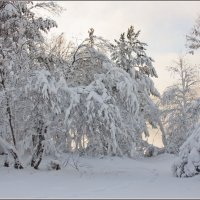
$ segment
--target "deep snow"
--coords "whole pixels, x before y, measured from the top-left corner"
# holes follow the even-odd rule
[[[200,175],[190,178],[177,178],[172,176],[171,167],[175,157],[174,155],[164,154],[156,157],[144,158],[137,160],[126,158],[111,157],[101,158],[75,158],[75,163],[78,164],[79,171],[68,165],[60,171],[49,171],[42,168],[38,170],[27,168],[23,170],[16,170],[11,167],[10,168],[0,167],[0,198],[200,198],[200,192],[199,188],[200,182]]]

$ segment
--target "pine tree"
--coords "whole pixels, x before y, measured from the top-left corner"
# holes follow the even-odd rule
[[[194,51],[198,50],[200,47],[200,18],[199,16],[195,22],[195,24],[192,29],[190,35],[189,33],[186,37],[187,42],[186,45],[189,51],[189,53],[194,54]]]
[[[116,45],[113,45],[111,57],[112,59],[117,65],[119,67],[126,71],[137,84],[137,95],[140,106],[140,110],[139,114],[142,120],[142,125],[143,127],[140,133],[144,132],[146,136],[149,136],[147,125],[149,122],[155,129],[158,125],[162,131],[163,143],[165,143],[165,137],[164,132],[160,118],[160,114],[158,108],[149,95],[153,95],[157,97],[161,97],[159,93],[156,89],[152,80],[151,77],[158,77],[152,63],[153,59],[146,54],[146,48],[147,44],[140,41],[138,38],[140,34],[140,31],[135,32],[134,27],[132,26],[128,29],[127,34],[122,33],[119,40],[115,40]]]

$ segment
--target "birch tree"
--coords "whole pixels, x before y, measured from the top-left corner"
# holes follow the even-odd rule
[[[180,57],[174,66],[170,67],[169,70],[174,74],[177,79],[177,83],[167,88],[163,93],[161,102],[164,107],[163,112],[163,118],[165,126],[167,136],[167,151],[174,153],[178,153],[180,147],[188,137],[188,133],[194,126],[197,121],[197,116],[190,112],[189,109],[192,103],[197,97],[196,91],[196,87],[198,82],[198,73],[195,67],[188,65],[183,57]]]

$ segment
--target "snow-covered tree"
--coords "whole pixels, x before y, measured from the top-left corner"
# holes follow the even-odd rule
[[[0,1],[0,38],[1,42],[0,51],[0,83],[1,123],[0,121],[2,134],[1,141],[6,140],[9,144],[15,146],[9,149],[15,149],[17,153],[21,147],[22,140],[27,140],[24,136],[25,128],[23,119],[28,116],[23,115],[28,106],[24,94],[26,85],[29,80],[31,70],[40,69],[43,63],[41,58],[43,54],[42,45],[44,41],[44,37],[42,32],[47,33],[52,27],[56,27],[55,21],[49,19],[45,19],[36,16],[33,10],[37,8],[46,8],[49,10],[53,10],[56,8],[56,4],[52,2],[45,2],[35,3],[28,1],[20,2],[22,1]],[[4,145],[5,148],[8,145]]]
[[[185,142],[188,137],[189,132],[194,126],[197,122],[198,116],[193,114],[194,109],[191,108],[192,103],[197,97],[196,92],[196,88],[198,81],[198,74],[196,68],[188,65],[183,57],[180,57],[178,61],[175,66],[170,67],[169,70],[178,78],[177,83],[167,88],[164,92],[162,96],[161,103],[163,107],[163,115],[162,115],[165,126],[166,132],[167,146],[166,148],[168,152],[174,153],[178,153],[181,145]]]
[[[47,40],[46,48],[47,52],[51,55],[53,55],[61,60],[61,62],[65,60],[66,61],[68,60],[71,54],[75,47],[74,46],[73,42],[69,41],[66,40],[64,34],[65,33],[61,33],[60,35],[52,37],[50,40]]]
[[[94,36],[94,30],[90,29],[88,38],[81,43],[73,53],[70,70],[68,74],[67,81],[68,88],[67,91],[71,101],[68,103],[69,107],[66,113],[66,126],[68,130],[68,139],[70,147],[74,142],[74,150],[82,151],[81,153],[112,155],[126,155],[133,156],[142,150],[143,147],[148,146],[146,142],[142,140],[142,132],[148,133],[146,121],[155,127],[159,121],[159,110],[150,98],[150,94],[160,95],[154,87],[153,82],[149,77],[150,73],[156,77],[156,72],[147,56],[142,52],[144,56],[143,60],[135,68],[139,66],[140,70],[133,69],[137,73],[137,77],[133,77],[131,73],[128,73],[123,67],[121,68],[110,60],[108,56],[110,50],[115,51],[118,49],[107,41],[100,37]],[[148,64],[146,72],[143,65]],[[70,96],[69,92],[70,90],[74,92]],[[130,44],[132,40],[130,37]],[[140,58],[133,58],[136,60]]]
[[[180,151],[176,160],[173,164],[172,169],[174,176],[179,177],[190,177],[196,175],[200,173],[200,130],[199,126],[200,112],[200,100],[196,94],[194,95],[193,91],[198,81],[197,72],[194,68],[188,67],[183,72],[186,80],[183,79],[185,86],[185,94],[190,91],[183,102],[183,98],[181,103],[186,102],[185,110],[185,124],[178,128],[186,128],[182,132],[186,135],[185,139],[181,138],[182,146],[180,147]],[[187,42],[186,46],[188,47],[190,53],[194,54],[194,51],[198,50],[200,46],[200,18],[199,16],[190,34],[186,36]]]
[[[138,39],[140,32],[140,31],[135,32],[134,28],[132,25],[128,30],[126,36],[125,33],[122,33],[119,40],[115,40],[116,44],[117,45],[113,45],[113,49],[112,58],[117,64],[119,67],[124,69],[125,71],[130,73],[135,79],[145,75],[153,77],[158,77],[156,72],[152,64],[153,60],[151,57],[147,56],[146,52],[146,48],[147,44],[142,42]]]
[[[135,151],[134,140],[137,140],[134,136],[138,131],[139,127],[136,122],[137,118],[137,100],[134,93],[136,93],[133,80],[130,77],[125,71],[115,67],[108,57],[96,48],[95,43],[96,38],[94,38],[94,44],[92,44],[91,40],[88,38],[80,45],[74,53],[72,60],[72,69],[67,82],[71,87],[66,90],[71,100],[66,113],[66,126],[69,132],[68,133],[74,143],[74,149],[84,153],[96,155],[125,155],[133,156],[133,152]],[[62,88],[67,88],[66,86]],[[71,89],[71,94],[69,93]]]
[[[153,128],[160,126],[161,131],[162,129],[163,142],[165,145],[165,139],[164,130],[161,123],[159,110],[155,103],[151,100],[150,94],[156,97],[160,97],[160,94],[154,86],[153,79],[152,81],[151,77],[158,77],[154,67],[153,66],[153,59],[146,54],[146,48],[147,44],[140,41],[138,38],[140,34],[140,31],[135,32],[134,28],[132,25],[128,30],[126,36],[125,33],[121,34],[120,39],[115,41],[116,44],[113,47],[111,57],[112,59],[117,65],[119,67],[126,71],[137,84],[138,99],[140,107],[139,115],[143,120],[143,127],[142,132],[144,132],[146,136],[149,136],[147,125],[147,123],[151,124]]]
[[[142,133],[148,134],[147,123],[155,127],[159,124],[159,110],[151,99],[150,95],[160,96],[149,76],[156,77],[156,73],[152,63],[152,59],[147,56],[143,48],[144,44],[137,40],[139,33],[135,34],[132,26],[128,31],[125,52],[125,58],[119,57],[122,52],[118,53],[121,43],[114,45],[102,38],[94,35],[94,29],[89,29],[89,36],[77,48],[65,47],[63,35],[59,37],[50,45],[46,45],[44,36],[52,27],[56,27],[55,21],[41,18],[34,13],[34,9],[43,8],[56,12],[56,5],[52,2],[41,2],[37,3],[12,1],[5,1],[0,4],[1,13],[0,34],[1,45],[0,56],[0,128],[1,132],[0,143],[6,153],[10,155],[14,160],[16,168],[21,168],[26,165],[30,165],[37,170],[44,156],[51,157],[54,161],[49,164],[58,170],[60,161],[55,161],[65,152],[77,152],[81,154],[98,155],[114,155],[134,157],[143,152],[143,147],[149,146],[147,142],[142,139]],[[129,55],[122,68],[119,63]],[[110,58],[110,50],[112,54],[113,61]]]
[[[186,37],[187,41],[186,45],[189,50],[190,53],[194,54],[194,51],[198,50],[200,47],[200,15],[195,22],[195,24],[192,29],[190,35],[189,33]]]
[[[190,136],[185,143],[181,146],[178,158],[177,158],[172,167],[173,174],[178,177],[190,177],[196,175],[200,173],[200,128],[198,125],[197,127],[191,130],[190,132]]]

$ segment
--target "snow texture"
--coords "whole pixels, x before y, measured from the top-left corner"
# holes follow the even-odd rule
[[[0,184],[0,194],[1,198],[199,198],[200,194],[199,186],[200,176],[196,176],[189,179],[179,179],[173,176],[170,170],[170,167],[176,157],[169,154],[163,154],[156,157],[146,158],[135,160],[127,158],[108,157],[100,158],[78,158],[77,161],[79,172],[69,165],[67,167],[57,171],[49,171],[44,168],[44,163],[41,164],[41,170],[35,170],[31,168],[27,168],[23,170],[15,170],[12,168],[8,168],[0,167],[0,175],[1,179]]]

